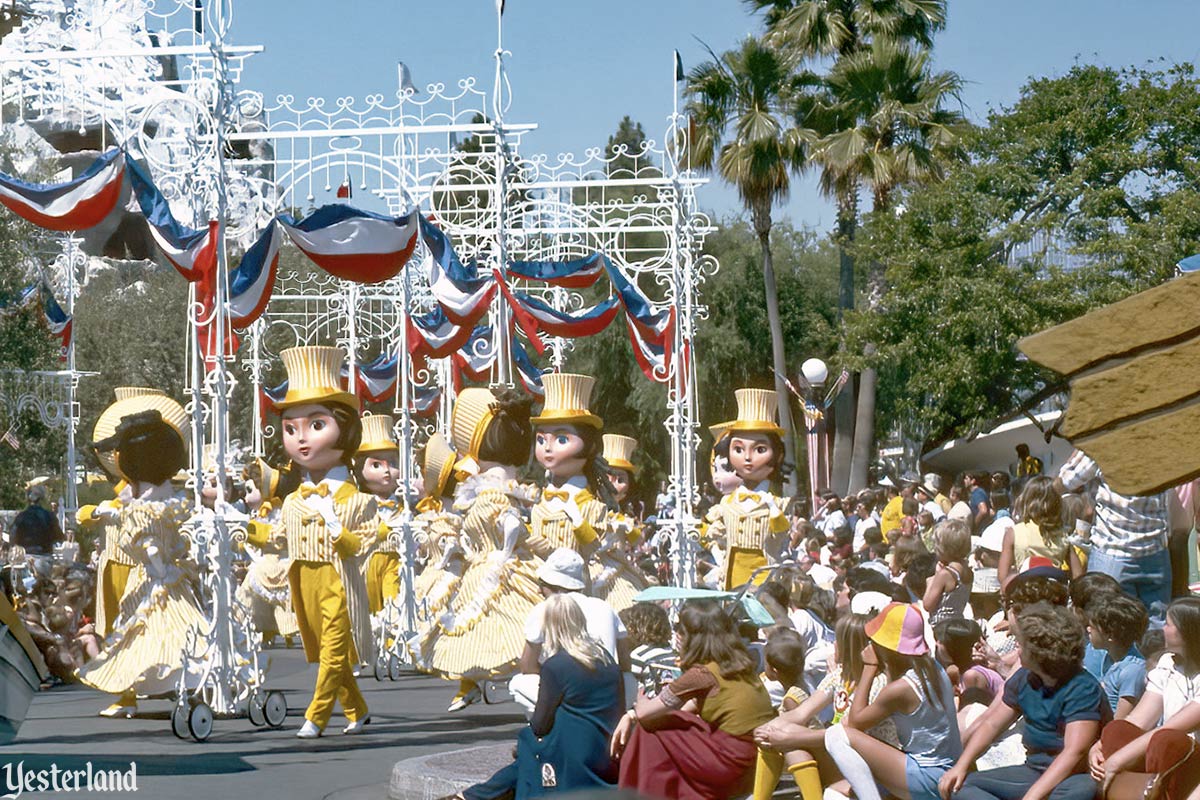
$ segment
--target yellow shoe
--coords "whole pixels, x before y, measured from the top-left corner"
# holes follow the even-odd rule
[[[107,707],[99,712],[99,716],[109,718],[121,717],[132,718],[136,715],[137,709],[136,704],[128,705],[119,701]]]

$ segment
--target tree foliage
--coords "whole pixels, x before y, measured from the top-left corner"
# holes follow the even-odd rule
[[[869,340],[879,347],[871,362],[880,368],[879,415],[881,429],[902,426],[910,438],[930,444],[989,425],[1055,379],[1019,357],[1016,339],[1168,279],[1177,260],[1200,250],[1200,88],[1190,65],[1156,71],[1078,65],[1063,77],[1032,79],[1011,108],[998,110],[965,141],[970,161],[950,168],[944,182],[904,191],[899,199],[903,213],[876,213],[867,220],[856,245],[857,256],[887,264],[887,287],[876,312],[849,317],[850,352]]]

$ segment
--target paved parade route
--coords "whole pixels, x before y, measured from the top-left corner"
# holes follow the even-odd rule
[[[170,732],[167,701],[143,701],[137,719],[103,719],[96,712],[110,701],[95,691],[77,686],[59,687],[37,696],[15,742],[0,749],[0,797],[14,792],[5,782],[23,762],[23,771],[88,769],[129,771],[130,761],[136,762],[137,796],[157,800],[190,800],[202,796],[271,800],[284,797],[296,800],[385,800],[393,764],[398,760],[465,747],[511,741],[524,720],[516,704],[476,705],[454,716],[444,713],[455,685],[430,677],[406,673],[397,681],[380,683],[369,677],[359,680],[373,716],[365,734],[353,737],[340,734],[346,720],[336,713],[322,738],[303,742],[295,737],[316,675],[316,665],[305,664],[301,649],[266,651],[272,659],[270,687],[284,690],[290,707],[284,730],[256,729],[245,719],[217,720],[208,742],[180,741]],[[85,798],[114,796],[114,792],[37,792],[23,797]]]

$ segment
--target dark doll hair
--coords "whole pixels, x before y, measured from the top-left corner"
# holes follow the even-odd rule
[[[616,510],[625,511],[632,506],[634,497],[638,489],[638,484],[635,475],[632,471],[619,467],[615,467],[610,464],[605,463],[605,479],[607,484],[609,478],[614,476],[618,473],[623,473],[627,476],[628,486],[624,508],[619,508]],[[614,503],[616,503],[615,490],[612,490]]]
[[[98,449],[117,449],[117,465],[121,472],[128,480],[142,483],[161,484],[168,480],[187,465],[187,453],[183,440],[177,431],[165,422],[159,412],[154,410],[137,413],[122,418],[113,437],[98,444]]]
[[[940,689],[940,673],[943,671],[931,655],[905,655],[882,646],[876,642],[872,642],[876,654],[882,668],[890,681],[900,680],[910,669],[915,673],[926,701],[941,707],[943,698]]]
[[[1200,670],[1200,598],[1193,596],[1177,598],[1167,608],[1166,615],[1179,631],[1183,643],[1180,659],[1184,670],[1190,675]]]
[[[483,436],[479,451],[479,460],[494,462],[508,466],[517,467],[527,464],[532,448],[533,435],[530,420],[530,412],[533,402],[532,396],[515,389],[493,390],[497,400],[491,407],[493,418]]]
[[[974,647],[982,637],[982,630],[976,621],[961,618],[951,618],[943,621],[934,626],[934,639],[945,648],[952,664],[964,671],[970,667],[974,660]]]
[[[585,459],[583,473],[587,480],[591,492],[603,502],[611,511],[619,510],[614,490],[608,478],[610,467],[603,457],[603,445],[601,429],[586,425],[573,426],[583,441],[584,447],[582,455]]]
[[[1017,638],[1023,652],[1028,652],[1039,667],[1058,683],[1066,682],[1083,668],[1086,634],[1077,617],[1066,608],[1045,602],[1038,602],[1021,609],[1018,613]]]
[[[353,461],[352,471],[355,481],[360,487],[366,485],[362,471],[365,467],[368,458],[379,458],[379,454],[375,453],[367,453],[360,456],[356,456]],[[398,448],[395,453],[398,459],[399,453]]]

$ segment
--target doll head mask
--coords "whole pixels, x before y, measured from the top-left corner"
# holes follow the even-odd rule
[[[553,479],[562,481],[582,473],[587,462],[587,444],[579,429],[572,425],[557,425],[543,428],[539,427],[535,434],[534,450],[536,459]]]

